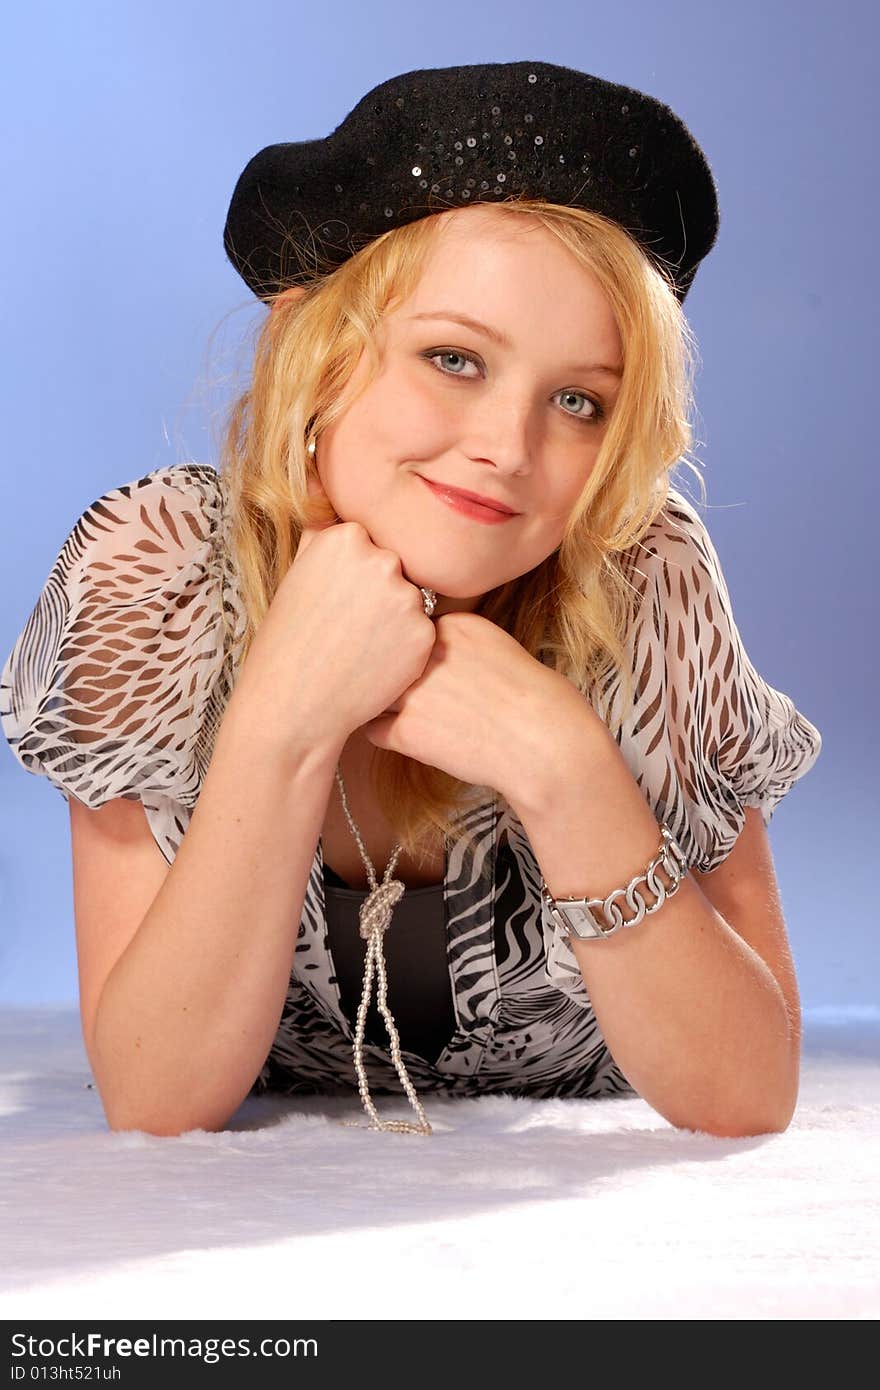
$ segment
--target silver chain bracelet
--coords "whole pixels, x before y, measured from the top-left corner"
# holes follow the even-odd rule
[[[664,823],[660,849],[643,874],[635,876],[626,888],[618,888],[604,898],[553,898],[545,881],[541,880],[542,913],[545,923],[551,927],[560,927],[568,934],[580,939],[605,938],[622,928],[636,926],[648,915],[659,910],[667,899],[675,894],[688,871],[685,854]],[[625,919],[615,899],[624,897],[635,915]],[[657,899],[650,905],[639,890],[639,885],[646,885]],[[656,871],[662,866],[672,881],[668,888],[657,876]],[[601,918],[592,912],[593,908],[601,909]]]

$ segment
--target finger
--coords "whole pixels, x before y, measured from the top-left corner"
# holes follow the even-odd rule
[[[372,746],[391,751],[399,751],[393,742],[392,730],[395,716],[382,715],[367,722],[361,728],[361,732]]]

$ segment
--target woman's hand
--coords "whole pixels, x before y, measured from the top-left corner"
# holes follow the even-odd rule
[[[365,528],[357,522],[342,523],[328,504],[328,519],[304,528],[294,560],[283,579],[254,640],[239,679],[240,699],[248,699],[280,728],[287,729],[299,746],[305,738],[311,746],[342,747],[351,733],[384,709],[422,673],[435,640],[434,624],[424,611],[422,591],[404,577],[398,554],[375,545]],[[309,478],[309,494],[326,496],[318,478]]]
[[[473,612],[454,612],[435,619],[436,637],[423,673],[382,714],[362,726],[365,737],[375,746],[394,751],[442,770],[469,784],[494,788],[514,804],[527,779],[541,768],[549,740],[556,746],[560,729],[568,719],[584,719],[587,706],[584,698],[566,678],[533,658],[504,630]]]

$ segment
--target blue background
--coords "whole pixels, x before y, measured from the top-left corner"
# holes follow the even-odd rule
[[[718,243],[700,269],[685,307],[700,344],[698,444],[711,507],[703,514],[721,559],[740,631],[755,666],[823,732],[820,760],[778,807],[769,831],[805,1008],[877,1016],[877,733],[876,436],[877,20],[872,4],[812,5],[749,0],[723,6],[682,0],[521,4],[342,0],[331,9],[268,0],[257,8],[170,0],[117,4],[80,0],[75,4],[30,3],[5,14],[2,172],[6,209],[0,228],[4,315],[2,508],[0,512],[0,665],[23,626],[70,527],[96,497],[155,468],[192,459],[216,463],[222,410],[247,377],[254,332],[264,312],[224,257],[222,227],[235,180],[251,155],[268,143],[326,136],[371,86],[413,68],[531,59],[561,63],[642,89],[671,105],[701,142],[718,182],[722,220]],[[73,1003],[77,990],[68,811],[46,779],[26,775],[0,739],[0,1003]],[[681,479],[692,497],[697,488],[687,469]]]

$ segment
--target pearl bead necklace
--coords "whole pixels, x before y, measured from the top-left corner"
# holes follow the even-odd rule
[[[427,1135],[433,1132],[403,1061],[396,1026],[387,1002],[387,979],[382,940],[391,923],[393,909],[405,893],[405,883],[392,877],[402,849],[402,844],[396,845],[386,868],[382,883],[378,885],[373,864],[369,858],[361,835],[350,812],[341,773],[337,767],[336,776],[345,815],[359,848],[372,891],[359,908],[360,934],[367,942],[362,996],[358,1010],[354,1046],[354,1059],[361,1099],[372,1123],[364,1127],[357,1121],[342,1121],[347,1126]],[[372,1101],[363,1062],[363,1046],[367,1011],[371,997],[374,969],[378,977],[377,1004],[383,1017],[390,1040],[392,1060],[407,1095],[420,1123],[381,1120]],[[425,611],[430,617],[437,601],[435,591],[422,588]]]

